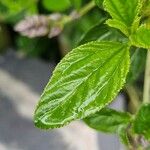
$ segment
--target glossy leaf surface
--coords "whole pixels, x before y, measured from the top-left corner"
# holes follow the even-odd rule
[[[35,126],[42,128],[53,128],[60,127],[68,123],[73,120],[77,119],[81,119],[86,117],[98,111],[112,101],[120,90],[125,82],[125,79],[129,69],[129,49],[127,45],[122,43],[116,42],[91,42],[76,48],[67,55],[62,60],[58,65],[55,70],[51,79],[47,85],[42,95],[39,103],[35,112]]]
[[[104,0],[104,7],[107,12],[109,12],[112,18],[110,21],[110,19],[106,22],[112,27],[114,27],[119,29],[124,33],[127,35],[131,34],[130,33],[130,28],[137,19],[142,6],[142,0]]]
[[[126,126],[130,123],[131,117],[128,113],[116,111],[112,109],[108,108],[105,108],[100,111],[84,119],[84,120],[88,126],[89,125],[92,129],[93,128],[99,131],[111,133],[115,133],[122,131],[122,127],[125,126]]]
[[[134,123],[134,131],[139,134],[144,135],[149,141],[150,139],[150,104],[144,104],[140,109],[136,116]]]
[[[130,38],[132,46],[133,45],[139,47],[146,48],[150,48],[150,39],[149,41],[150,35],[150,28],[147,28],[146,25],[143,25],[139,27],[137,31],[133,34],[132,34]]]

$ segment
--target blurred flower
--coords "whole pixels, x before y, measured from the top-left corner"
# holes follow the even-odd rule
[[[48,16],[44,15],[39,15],[29,16],[27,17],[23,20],[18,23],[15,27],[15,31],[20,32],[22,35],[27,36],[31,38],[35,37],[44,36],[48,35],[49,38],[56,36],[61,33],[63,27],[62,22],[62,15],[58,14],[52,14]]]

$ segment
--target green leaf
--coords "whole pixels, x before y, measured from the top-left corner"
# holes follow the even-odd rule
[[[146,49],[150,48],[150,39],[149,41],[150,33],[150,28],[147,28],[146,25],[143,25],[139,27],[135,33],[134,33],[130,36],[131,44],[137,47],[148,48]]]
[[[35,112],[34,122],[37,127],[42,128],[55,128],[60,127],[67,124],[73,120],[77,119],[81,119],[86,117],[98,111],[110,103],[115,97],[125,83],[125,79],[129,69],[130,60],[129,55],[129,49],[127,45],[122,43],[116,42],[91,42],[76,48],[66,55],[56,68],[51,79],[47,85],[42,95],[39,103]]]
[[[122,143],[129,146],[130,145],[127,133],[127,129],[132,120],[132,118],[130,114],[126,112],[117,111],[109,108],[103,108],[103,109],[96,113],[84,119],[84,122],[90,127],[99,131],[107,133],[113,133],[118,135]]]
[[[134,125],[134,129],[135,133],[143,135],[149,140],[150,140],[150,104],[146,104],[142,105],[135,118]]]
[[[83,0],[70,0],[72,5],[77,9],[79,9],[81,7],[82,1]]]
[[[100,41],[104,40],[111,41],[119,41],[117,42],[127,41],[126,37],[124,36],[123,35],[121,32],[117,32],[119,31],[113,28],[107,27],[109,26],[105,24],[105,19],[101,20],[103,21],[99,21],[101,22],[97,24],[93,27],[86,33],[84,34],[79,43],[79,45],[84,44],[84,43],[96,40]]]
[[[118,133],[118,130],[119,128],[122,129],[122,126],[128,125],[131,119],[131,115],[130,117],[129,113],[124,112],[120,112],[109,108],[105,108],[100,111],[84,119],[85,123],[92,128],[97,130],[99,131],[111,133]]]
[[[71,6],[71,4],[69,0],[43,0],[42,2],[44,7],[48,10],[51,11],[63,11],[67,9]]]
[[[107,12],[109,12],[112,18],[110,21],[110,18],[107,22],[107,24],[111,26],[119,29],[125,34],[128,36],[129,35],[131,31],[130,26],[131,28],[135,21],[136,22],[137,22],[138,16],[141,10],[143,2],[142,0],[104,0],[104,7]]]

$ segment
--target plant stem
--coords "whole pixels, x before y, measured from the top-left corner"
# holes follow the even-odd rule
[[[127,85],[125,88],[125,90],[128,95],[130,100],[129,104],[129,108],[132,113],[135,113],[139,107],[140,105],[140,101],[138,93],[139,95],[139,93],[135,87],[131,85]]]
[[[86,14],[93,8],[95,7],[95,2],[93,1],[89,2],[88,4],[81,8],[81,9],[78,13],[80,16],[81,17]]]
[[[145,72],[144,85],[143,98],[143,102],[146,103],[148,103],[150,100],[150,52],[149,49],[147,53],[146,64]]]
[[[73,13],[72,11],[70,15],[64,17],[63,24],[64,25],[73,21],[80,18],[88,13],[91,9],[95,7],[95,3],[96,2],[92,1],[90,2],[84,6],[78,11],[74,10]]]

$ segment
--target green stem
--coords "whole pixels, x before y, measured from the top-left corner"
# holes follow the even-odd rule
[[[95,2],[93,1],[89,2],[88,4],[81,8],[81,9],[78,13],[80,16],[81,17],[88,13],[89,11],[95,7]]]
[[[135,113],[139,107],[140,105],[140,101],[138,93],[139,95],[139,93],[135,87],[131,85],[127,85],[125,88],[126,92],[128,95],[130,100],[129,104],[129,108],[132,113]]]
[[[95,3],[93,0],[84,6],[78,11],[74,11],[69,15],[64,17],[63,21],[62,21],[64,26],[66,24],[67,24],[75,20],[80,18],[85,15],[92,9],[95,7]]]
[[[145,72],[144,85],[143,100],[144,103],[148,103],[150,100],[150,51],[148,51],[147,54],[146,65]]]

